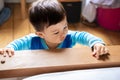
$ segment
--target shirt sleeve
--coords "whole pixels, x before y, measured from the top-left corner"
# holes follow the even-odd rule
[[[94,44],[98,43],[105,44],[103,40],[102,39],[91,34],[87,32],[81,31],[83,32],[75,31],[69,31],[69,32],[71,35],[73,43],[74,44],[78,43],[84,45],[91,47],[95,45]]]
[[[30,49],[31,44],[31,40],[34,35],[35,34],[31,34],[27,35],[21,38],[15,40],[10,43],[5,47],[9,48],[13,48],[15,51],[20,50],[26,50]]]

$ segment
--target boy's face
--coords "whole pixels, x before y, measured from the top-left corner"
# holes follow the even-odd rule
[[[46,41],[46,43],[53,43],[58,44],[62,42],[65,38],[68,31],[68,27],[66,17],[64,20],[59,23],[58,23],[54,25],[52,25],[47,28],[45,28],[43,32],[37,32],[35,33]]]

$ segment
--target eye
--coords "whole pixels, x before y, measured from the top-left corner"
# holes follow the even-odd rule
[[[67,29],[68,27],[69,26],[65,26],[64,29]]]
[[[55,32],[54,34],[59,34],[59,32]]]

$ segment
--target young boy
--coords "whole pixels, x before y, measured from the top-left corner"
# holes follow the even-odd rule
[[[66,17],[66,13],[62,5],[56,0],[39,0],[35,2],[34,2],[30,8],[29,11],[29,19],[36,31],[35,34],[31,34],[27,35],[26,36],[16,40],[7,45],[6,48],[0,50],[0,54],[3,54],[3,56],[7,56],[6,55],[10,56],[14,55],[14,49],[15,51],[20,50],[29,50],[44,49],[48,49],[65,48],[71,48],[77,43],[89,46],[90,47],[93,49],[93,54],[98,60],[100,54],[101,55],[106,54],[108,53],[108,49],[106,48],[105,44],[100,38],[93,36],[93,35],[86,32],[70,31],[68,31],[68,29]],[[4,53],[7,52],[7,54]]]

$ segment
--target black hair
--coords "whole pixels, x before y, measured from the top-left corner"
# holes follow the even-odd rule
[[[65,18],[66,14],[66,13],[62,5],[59,1],[55,0],[38,0],[34,2],[33,3],[30,8],[29,11],[29,19],[31,23],[37,32],[38,31],[43,31],[45,27],[47,28],[52,25],[56,24],[60,22]]]

